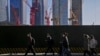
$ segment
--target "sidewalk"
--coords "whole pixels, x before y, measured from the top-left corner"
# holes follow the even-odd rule
[[[7,53],[9,54],[0,54],[0,56],[24,56],[25,53],[11,53],[13,54]],[[70,53],[74,56],[83,56],[83,53]],[[36,53],[36,56],[44,56],[45,53]],[[32,53],[28,53],[28,56],[32,56],[34,54]],[[48,56],[52,56],[52,53],[47,53]],[[58,56],[58,53],[55,53],[55,56]],[[100,53],[98,53],[98,56],[100,56]]]

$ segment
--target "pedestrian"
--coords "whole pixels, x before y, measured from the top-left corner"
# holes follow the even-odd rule
[[[47,43],[47,49],[45,53],[45,56],[46,56],[47,52],[49,51],[53,53],[53,56],[54,56],[54,52],[53,48],[54,44],[54,40],[48,32],[47,34],[47,41],[46,39]]]
[[[91,35],[89,43],[89,47],[91,52],[91,56],[94,56],[94,54],[97,55],[96,51],[95,50],[95,49],[97,45],[97,41],[94,37],[94,35]]]
[[[27,50],[25,54],[25,56],[26,56],[29,51],[31,50],[34,56],[35,56],[34,45],[35,47],[35,40],[31,35],[31,33],[30,33],[28,34],[27,35],[28,39],[29,37],[29,42],[30,42]]]
[[[62,40],[58,43],[60,43],[59,48],[59,56],[63,55],[62,54],[63,43],[63,39],[60,39]]]
[[[62,49],[61,53],[62,51],[61,56],[65,56],[64,55],[66,52],[67,56],[72,56],[70,50],[69,46],[68,33],[64,32],[66,33],[62,34],[63,39],[62,44]]]
[[[83,46],[84,44],[84,52],[83,56],[86,56],[87,53],[88,55],[91,56],[89,46],[89,40],[90,36],[86,34],[83,34],[84,41]]]

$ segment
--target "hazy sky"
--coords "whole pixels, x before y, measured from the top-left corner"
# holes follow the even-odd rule
[[[85,25],[89,25],[93,24],[94,21],[94,25],[100,25],[100,13],[99,15],[100,11],[100,0],[83,0],[83,24]]]

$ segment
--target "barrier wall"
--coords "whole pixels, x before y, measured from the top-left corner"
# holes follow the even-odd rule
[[[46,47],[46,43],[45,41],[46,37],[46,33],[50,33],[52,37],[53,37],[55,41],[54,40],[55,44],[55,45],[53,46],[58,48],[60,44],[59,43],[61,40],[61,35],[63,32],[67,32],[69,33],[69,37],[68,35],[69,39],[70,47],[73,48],[83,48],[83,36],[84,32],[86,34],[93,34],[97,40],[98,42],[98,47],[97,45],[98,49],[100,47],[99,43],[100,43],[99,39],[100,41],[100,26],[0,26],[0,48],[26,48],[28,45],[28,41],[29,39],[27,37],[27,33],[31,32],[33,37],[36,39],[36,43],[35,47],[38,48],[44,48]]]

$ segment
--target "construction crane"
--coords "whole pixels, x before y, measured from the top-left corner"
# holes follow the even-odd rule
[[[70,16],[69,20],[71,23],[69,24],[73,25],[77,25],[78,23],[78,18],[76,14],[74,13],[72,9],[70,9]]]
[[[35,25],[35,13],[36,13],[38,9],[37,4],[38,6],[38,0],[35,0],[35,6],[30,6],[30,4],[26,1],[28,0],[22,0],[29,6],[30,10],[30,23],[31,25]]]
[[[45,14],[46,24],[47,25],[49,26],[50,24],[50,17],[52,10],[51,12],[52,8],[50,8],[49,14],[47,10],[45,12],[46,16]]]
[[[46,21],[46,25],[50,25],[50,23],[48,15],[48,11],[46,9],[45,14],[46,14],[45,17]]]
[[[71,7],[70,12],[70,17],[69,21],[71,21],[71,25],[79,25],[79,23],[78,18],[80,14],[81,6],[80,4],[82,4],[81,2],[78,6],[78,9],[77,10],[73,10]]]
[[[17,16],[17,12],[13,5],[11,5],[11,7],[14,17],[15,17],[16,25],[20,25],[20,20],[18,14]]]
[[[71,25],[78,25],[78,18],[76,14],[74,13],[72,9],[70,9],[70,16],[69,20]]]

